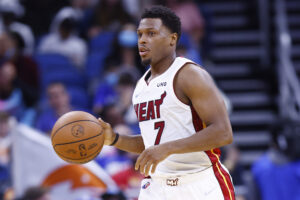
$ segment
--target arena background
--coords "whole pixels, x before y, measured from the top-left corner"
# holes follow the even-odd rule
[[[224,164],[230,171],[236,191],[236,200],[249,200],[293,200],[300,199],[300,149],[299,145],[300,95],[299,77],[300,73],[300,0],[162,0],[18,0],[0,0],[0,189],[1,199],[41,199],[75,199],[137,199],[140,188],[140,181],[143,177],[132,169],[137,155],[128,154],[111,147],[105,147],[97,158],[86,165],[69,165],[60,159],[53,151],[49,136],[52,127],[58,117],[72,110],[82,110],[101,117],[112,124],[113,128],[123,134],[138,134],[139,130],[134,111],[131,105],[131,97],[136,81],[146,69],[139,62],[136,43],[137,41],[136,30],[143,9],[158,4],[172,8],[181,17],[183,33],[178,45],[177,54],[191,59],[204,67],[212,75],[223,94],[233,127],[234,143],[222,149],[223,153],[222,158]]]

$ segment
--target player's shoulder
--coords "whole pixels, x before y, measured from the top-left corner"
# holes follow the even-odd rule
[[[183,65],[183,69],[184,68],[191,70],[204,71],[206,71],[203,66],[200,65],[196,63],[192,62],[187,62]]]
[[[190,80],[194,81],[197,80],[199,81],[204,80],[211,77],[210,76],[209,73],[200,65],[196,63],[192,62],[186,62],[182,67],[179,72],[178,75],[179,79],[181,77],[185,80]]]
[[[176,91],[180,91],[190,98],[191,96],[196,94],[199,95],[206,95],[209,91],[214,91],[215,85],[215,84],[212,78],[208,72],[201,66],[192,62],[186,62],[182,67],[175,78],[174,83],[174,87],[178,90]]]

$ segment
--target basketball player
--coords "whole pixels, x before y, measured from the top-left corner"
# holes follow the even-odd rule
[[[122,150],[140,154],[134,167],[147,177],[143,180],[139,197],[140,200],[199,200],[235,200],[234,191],[229,173],[220,162],[220,147],[231,143],[233,139],[231,126],[225,106],[221,95],[210,76],[206,71],[190,60],[176,56],[175,52],[181,31],[181,21],[170,9],[156,5],[143,13],[142,18],[137,29],[139,54],[144,65],[150,65],[150,68],[137,83],[132,99],[141,131],[141,136],[125,136],[115,133],[109,124],[99,119],[104,128],[105,140],[105,145],[113,145]]]

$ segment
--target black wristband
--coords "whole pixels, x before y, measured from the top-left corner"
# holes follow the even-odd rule
[[[111,146],[115,145],[119,138],[119,134],[117,132],[114,140],[109,146]]]

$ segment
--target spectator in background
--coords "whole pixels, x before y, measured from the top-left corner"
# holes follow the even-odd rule
[[[13,115],[19,120],[24,123],[31,126],[35,113],[34,109],[32,108],[37,100],[38,96],[38,90],[33,85],[38,87],[36,81],[35,83],[35,78],[38,79],[37,66],[30,62],[30,59],[24,59],[27,57],[21,53],[22,50],[18,48],[18,43],[16,37],[14,40],[14,34],[18,36],[18,33],[8,33],[4,32],[0,34],[0,91],[0,110],[8,112]]]
[[[55,53],[60,54],[69,58],[74,64],[76,66],[81,70],[84,66],[87,54],[87,47],[85,41],[77,36],[76,33],[77,13],[73,8],[69,7],[68,8],[62,9],[55,17],[51,26],[51,32],[43,38],[38,48],[38,53]]]
[[[271,200],[296,200],[300,199],[300,192],[299,188],[300,184],[300,152],[299,143],[300,139],[299,128],[299,118],[298,121],[280,121],[274,126],[274,130],[271,137],[272,141],[269,150],[253,163],[251,171],[253,175],[257,191],[252,191],[252,195],[256,193],[257,195],[252,199]]]
[[[18,84],[22,90],[24,97],[25,103],[27,107],[34,107],[39,97],[39,73],[37,63],[33,60],[31,56],[27,55],[25,55],[22,53],[25,47],[25,42],[22,36],[17,32],[12,32],[14,31],[10,32],[9,33],[9,38],[12,42],[13,46],[13,54],[11,60],[14,64],[16,67],[17,76],[17,80]]]
[[[177,46],[176,53],[176,55],[184,57],[192,60],[196,63],[200,65],[202,65],[203,64],[199,49],[195,47],[198,47],[192,43],[190,36],[187,34],[183,33],[181,36]]]
[[[70,0],[71,6],[76,12],[77,13],[76,16],[77,14],[77,19],[82,19],[84,16],[86,11],[90,9],[90,8],[96,4],[96,1],[94,0]]]
[[[80,36],[86,39],[87,37],[87,31],[90,25],[92,17],[93,11],[93,7],[97,4],[97,0],[70,0],[71,4],[71,6],[76,12],[77,17],[78,21],[78,32]],[[63,9],[65,9],[64,7]]]
[[[145,4],[145,0],[122,0],[123,6],[124,8],[127,12],[132,18],[137,19],[140,17],[141,13],[144,10],[142,9],[144,2]],[[147,0],[147,2],[151,3],[151,0]]]
[[[114,88],[117,84],[119,80],[118,67],[118,63],[113,59],[108,59],[107,61],[106,68],[103,75],[100,79],[100,83],[96,86],[94,91],[93,107],[92,109],[95,114],[100,114],[103,110],[105,105],[113,104],[115,100],[117,94]]]
[[[78,29],[82,19],[84,18],[85,12],[89,10],[90,6],[92,5],[91,0],[70,0],[71,4],[70,6],[64,7],[59,10],[56,15],[52,21],[51,28],[50,26],[50,31],[53,32],[57,31],[59,23],[60,23],[63,18],[70,17],[74,19],[75,19],[76,23],[73,32],[78,33]]]
[[[17,17],[21,17],[24,13],[24,9],[20,4],[18,0],[3,0],[1,1],[0,2],[0,11],[1,15],[0,22],[0,32],[7,31],[12,31],[16,32],[20,34],[24,40],[24,47],[23,51],[26,55],[30,55],[33,53],[34,49],[34,37],[31,28],[27,25],[16,21]]]
[[[129,22],[132,22],[133,20],[124,7],[121,0],[102,0],[98,2],[98,3],[95,7],[94,11],[93,12],[90,29],[88,31],[88,37],[91,38],[95,37],[103,31],[113,31],[115,32],[120,29],[121,26]]]
[[[122,117],[126,114],[131,105],[131,96],[133,92],[135,84],[135,82],[131,74],[126,72],[123,72],[125,73],[108,75],[107,77],[111,76],[115,76],[114,77],[110,79],[115,79],[117,80],[112,80],[108,79],[105,83],[101,84],[95,94],[94,101],[93,109],[94,113],[99,114],[101,114],[105,107],[113,104],[114,109],[116,109],[116,112],[121,113]],[[118,82],[116,83],[110,83],[109,81]]]
[[[156,4],[161,4],[164,2],[161,0],[126,0],[122,0],[123,5],[126,10],[133,18],[136,21],[141,17],[142,13],[143,12],[145,8],[148,8]]]
[[[116,59],[119,63],[119,73],[126,72],[131,74],[136,82],[141,75],[141,71],[143,74],[146,70],[141,66],[137,48],[137,41],[138,39],[136,31],[136,27],[133,23],[129,23],[124,25],[123,25],[117,36],[117,38],[112,55],[113,59]]]
[[[13,124],[14,119],[8,114],[4,112],[0,112],[0,199],[4,199],[4,195],[12,185],[11,174],[11,147],[12,139],[10,133],[14,123]]]
[[[96,90],[94,101],[93,111],[96,113],[101,113],[101,111],[105,105],[116,104],[115,106],[118,107],[119,111],[124,117],[125,123],[129,124],[136,132],[137,130],[137,119],[133,108],[131,104],[131,95],[136,82],[139,77],[142,70],[140,71],[137,66],[137,62],[139,62],[139,59],[137,51],[137,41],[136,26],[133,24],[125,24],[122,28],[118,34],[115,42],[114,49],[113,53],[107,60],[108,65],[104,75],[104,81],[101,82]]]
[[[140,60],[137,49],[137,42],[136,25],[128,23],[123,26],[117,34],[113,37],[111,46],[112,48],[105,59],[101,72],[102,77],[100,76],[95,78],[89,85],[90,92],[97,89],[99,82],[102,84],[106,82],[113,82],[113,86],[117,81],[117,78],[121,73],[126,72],[131,74],[136,81],[140,77],[141,71],[144,72],[143,68],[138,60]],[[110,80],[102,81],[106,79]]]
[[[134,108],[132,104],[132,96],[133,94],[136,81],[129,73],[123,73],[120,77],[117,89],[119,96],[117,103],[119,110],[123,115],[124,122],[131,128],[133,133],[139,133],[139,128],[137,119],[136,114]]]
[[[49,26],[51,22],[55,15],[61,8],[69,5],[69,0],[44,0],[40,1],[34,0],[21,0],[21,2],[25,9],[31,12],[25,12],[24,16],[22,17],[22,21],[23,21],[31,27],[37,40],[36,40],[38,44],[40,37],[45,35],[49,30]]]
[[[180,18],[182,23],[182,27],[183,37],[179,42],[180,46],[179,51],[183,48],[187,48],[184,56],[193,60],[198,64],[202,64],[201,53],[201,44],[204,37],[205,31],[205,21],[197,5],[194,1],[190,0],[165,0],[167,6],[171,8]]]
[[[168,6],[180,17],[182,24],[182,31],[190,35],[192,39],[192,42],[197,44],[199,45],[204,35],[204,26],[205,22],[203,17],[195,2],[191,0],[166,0]]]
[[[107,77],[107,81],[101,84],[100,85],[95,94],[93,108],[93,112],[96,114],[101,115],[103,111],[107,112],[111,112],[120,113],[122,117],[122,122],[127,124],[132,130],[132,132],[139,132],[139,128],[137,119],[132,103],[132,96],[136,82],[134,78],[131,73],[124,71],[119,74],[115,72],[111,72]],[[104,107],[111,105],[109,110]],[[118,83],[110,83],[109,81],[114,82]]]
[[[102,118],[107,120],[111,123],[112,127],[115,127],[120,124],[124,124],[124,120],[123,115],[116,103],[114,103],[106,105],[101,113]]]
[[[39,114],[37,119],[36,122],[36,128],[42,131],[42,132],[50,134],[53,126],[58,118],[64,114],[72,110],[72,108],[69,95],[65,87],[62,83],[57,82],[49,85],[48,84],[47,91],[47,96],[50,107],[48,109],[44,110]]]
[[[9,36],[10,35],[5,32],[1,32],[0,35],[0,65],[1,65],[9,60],[11,60],[14,54],[14,46],[13,42]]]
[[[14,64],[10,62],[6,62],[0,66],[0,111],[6,112],[20,120],[24,117],[26,108],[23,102],[24,102],[23,96],[22,92],[20,88],[16,87],[15,82],[17,74],[16,72],[16,68]]]

